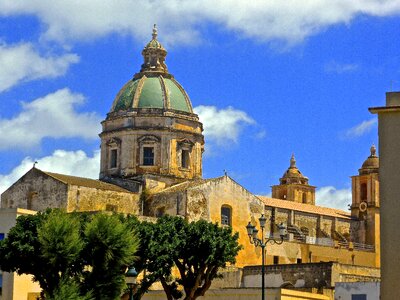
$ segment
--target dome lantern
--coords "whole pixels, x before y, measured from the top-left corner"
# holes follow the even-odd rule
[[[167,67],[165,63],[165,58],[167,54],[166,50],[157,39],[158,34],[156,24],[154,24],[152,36],[152,40],[146,45],[142,52],[143,58],[144,58],[144,62],[141,67],[140,73],[134,76],[140,76],[144,73],[150,72],[152,73],[156,72],[157,73],[168,73]]]

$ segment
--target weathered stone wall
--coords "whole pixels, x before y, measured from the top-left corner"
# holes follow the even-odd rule
[[[316,215],[299,212],[295,212],[294,215],[294,225],[298,227],[300,229],[307,229],[309,233],[308,235],[311,237],[316,237],[318,222],[318,216]]]
[[[354,299],[353,295],[362,295],[362,294],[366,295],[367,299],[380,299],[380,282],[337,282],[335,285],[335,300],[350,300]]]
[[[68,200],[67,210],[68,212],[77,211],[103,211],[107,210],[122,213],[139,214],[140,203],[139,202],[140,195],[136,193],[128,193],[97,189],[80,186],[69,185],[68,190],[68,195],[67,202]]]
[[[178,191],[180,192],[161,193],[150,196],[149,200],[146,204],[146,215],[153,217],[159,217],[163,215],[169,215],[173,216],[178,215],[185,216],[186,210],[186,192],[182,192]]]
[[[380,280],[380,272],[379,268],[373,268],[342,264],[330,262],[324,263],[292,264],[267,266],[265,269],[265,287],[284,287],[307,288],[334,288],[336,282],[371,281],[376,281]],[[248,266],[243,268],[243,287],[261,287],[261,266]]]
[[[39,211],[44,210],[47,208],[66,208],[67,202],[67,191],[68,189],[67,185],[53,178],[34,168],[33,168],[22,177],[1,195],[1,208],[24,208]]]
[[[198,120],[196,115],[190,114],[176,113],[150,109],[147,115],[144,110],[139,114],[129,112],[107,118],[103,123],[103,131],[100,136],[101,138],[101,165],[100,178],[112,176],[125,176],[123,177],[136,176],[142,174],[157,174],[161,176],[169,176],[186,179],[199,178],[202,176],[202,160],[203,144],[202,125]],[[149,146],[154,147],[154,165],[144,165],[142,161],[143,154],[141,148],[143,146]],[[180,143],[187,143],[189,152],[189,166],[184,168],[181,165]],[[118,162],[115,168],[110,168],[110,149],[118,149]]]
[[[207,214],[209,221],[221,223],[221,206],[227,206],[231,208],[232,230],[239,233],[239,243],[245,247],[237,257],[237,266],[241,266],[254,263],[259,262],[261,258],[261,253],[259,249],[250,244],[245,227],[251,219],[253,224],[256,224],[263,211],[263,205],[260,200],[234,181],[229,176],[224,176],[215,180],[212,180],[201,186],[189,190],[188,196],[188,207],[187,211],[190,219],[197,219],[196,211],[199,211],[199,203],[205,202],[206,206],[201,209],[203,214]],[[192,191],[196,191],[194,198],[190,198],[189,195],[193,195]],[[189,209],[195,206],[197,210]]]
[[[331,282],[332,287],[337,282],[357,282],[361,281],[366,282],[376,281],[380,281],[381,272],[379,268],[364,267],[362,266],[354,265],[340,264],[334,263],[333,268]]]
[[[280,264],[288,263],[307,262],[334,261],[350,264],[354,262],[361,265],[376,266],[376,252],[351,250],[346,247],[336,243],[330,238],[317,238],[317,228],[323,223],[326,231],[330,236],[335,225],[339,228],[340,232],[345,231],[349,228],[349,220],[336,219],[327,216],[265,206],[260,200],[227,176],[213,179],[199,184],[183,183],[175,189],[171,188],[172,192],[163,192],[153,195],[149,208],[150,216],[160,215],[160,212],[171,215],[184,215],[190,221],[204,219],[221,224],[221,206],[228,206],[231,210],[233,231],[239,232],[239,242],[244,248],[240,252],[237,258],[237,266],[254,265],[261,263],[261,249],[250,244],[245,225],[250,221],[259,228],[258,220],[265,207],[265,215],[267,219],[265,234],[269,236],[271,228],[270,218],[274,212],[276,223],[294,224],[300,229],[305,226],[310,233],[302,243],[292,237],[281,245],[268,243],[266,249],[266,264],[274,264],[274,256],[278,258]],[[278,230],[275,226],[275,235]],[[325,244],[315,244],[325,242]]]

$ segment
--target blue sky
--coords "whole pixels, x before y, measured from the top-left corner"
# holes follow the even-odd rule
[[[368,113],[368,107],[384,105],[386,91],[400,90],[400,1],[342,1],[336,0],[294,1],[195,1],[51,1],[47,0],[17,1],[0,0],[0,193],[29,169],[36,159],[39,168],[56,172],[96,178],[98,174],[100,120],[104,119],[117,92],[139,69],[142,62],[141,49],[150,40],[153,23],[158,23],[159,39],[168,50],[167,63],[169,70],[187,91],[197,112],[204,124],[206,141],[204,161],[204,177],[221,176],[224,171],[253,193],[266,195],[288,167],[291,154],[295,154],[299,168],[317,188],[317,204],[346,209],[351,200],[350,176],[355,175],[368,155],[372,143],[378,144],[376,117]]]

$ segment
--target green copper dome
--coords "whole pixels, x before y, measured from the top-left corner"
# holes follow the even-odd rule
[[[165,78],[161,75],[153,77],[148,77],[144,75],[140,78],[131,80],[124,85],[114,100],[111,112],[124,111],[139,108],[149,108],[170,109],[189,113],[193,113],[191,104],[188,96],[180,84],[174,78]]]
[[[155,25],[153,29],[152,39],[144,48],[142,52],[144,60],[140,72],[135,75],[133,79],[126,83],[118,93],[112,105],[111,112],[125,111],[135,109],[155,108],[159,109],[180,111],[188,113],[193,113],[191,102],[186,92],[168,71],[167,67],[165,63],[165,59],[167,52],[157,39],[157,29]]]

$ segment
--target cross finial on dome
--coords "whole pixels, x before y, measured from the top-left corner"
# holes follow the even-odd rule
[[[157,38],[158,33],[157,30],[157,25],[155,24],[154,23],[152,36],[153,40],[156,40]]]
[[[376,148],[374,144],[373,143],[370,149],[371,155],[369,156],[373,157],[376,157]]]
[[[290,167],[292,168],[296,167],[296,162],[295,157],[293,152],[290,160]]]

